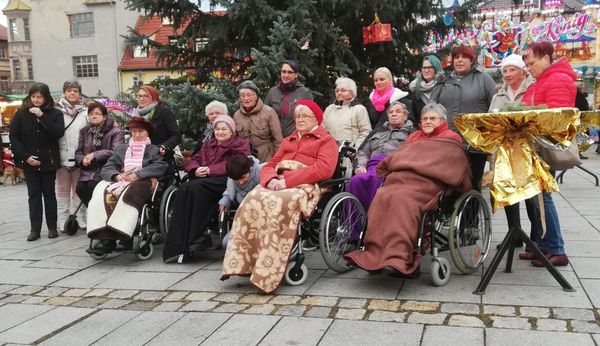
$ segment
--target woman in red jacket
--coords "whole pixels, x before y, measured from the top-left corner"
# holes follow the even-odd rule
[[[530,86],[524,94],[523,101],[526,105],[545,105],[549,108],[568,107],[574,107],[576,94],[576,74],[566,59],[553,61],[554,46],[549,42],[540,41],[534,43],[527,48],[523,57],[527,68],[536,82]],[[544,252],[551,263],[556,266],[566,266],[569,262],[564,250],[564,243],[561,232],[558,215],[550,193],[543,192],[543,196],[547,231],[545,236],[542,240],[539,235],[535,235],[537,246]],[[532,260],[533,266],[539,267],[543,266],[542,262],[536,259],[532,252],[525,252],[518,255],[521,260]],[[541,230],[541,223],[533,229]],[[539,222],[539,216],[535,219]],[[554,175],[555,171],[550,171]]]

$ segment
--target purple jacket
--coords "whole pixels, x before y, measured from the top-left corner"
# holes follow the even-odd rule
[[[237,136],[233,136],[219,145],[214,137],[203,143],[200,151],[193,156],[190,162],[186,165],[185,170],[192,175],[198,167],[205,166],[209,168],[211,176],[226,176],[226,171],[225,167],[228,159],[232,155],[240,153],[244,155],[250,155],[250,149],[248,141]]]
[[[114,126],[114,120],[108,117],[100,130],[103,134],[100,146],[97,147],[93,145],[93,134],[88,131],[91,126],[89,125],[80,130],[79,143],[75,156],[76,163],[81,169],[79,181],[101,180],[99,173],[101,169],[110,157],[112,156],[117,144],[124,143],[124,136],[122,130],[118,127]],[[86,155],[93,152],[95,157],[89,166],[83,166],[82,161]]]

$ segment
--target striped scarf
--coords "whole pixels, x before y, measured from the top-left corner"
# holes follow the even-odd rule
[[[147,138],[143,141],[134,141],[131,138],[125,154],[123,172],[134,172],[140,170],[142,167],[144,153],[146,146],[151,144],[150,138]],[[118,196],[122,193],[122,191],[131,183],[123,180],[123,181],[116,182],[110,185],[108,189],[113,195]]]

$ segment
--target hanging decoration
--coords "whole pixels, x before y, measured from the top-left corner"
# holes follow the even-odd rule
[[[380,43],[389,42],[393,40],[392,35],[392,29],[391,24],[387,23],[382,23],[377,13],[375,13],[375,18],[373,22],[368,26],[363,27],[363,45],[376,44]]]

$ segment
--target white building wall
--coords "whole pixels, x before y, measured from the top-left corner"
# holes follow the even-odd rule
[[[89,96],[95,96],[100,90],[104,96],[113,97],[117,95],[119,90],[118,65],[125,49],[124,40],[120,35],[128,35],[127,26],[134,27],[137,17],[137,13],[126,10],[123,1],[107,2],[102,4],[86,5],[84,0],[28,0],[31,7],[30,21],[34,75],[36,80],[47,83],[52,90],[62,90],[63,81],[75,78],[73,57],[78,56],[97,55],[98,67],[98,77],[77,78],[82,85],[83,93]],[[70,30],[69,14],[92,12],[94,20],[94,36],[71,38]]]

